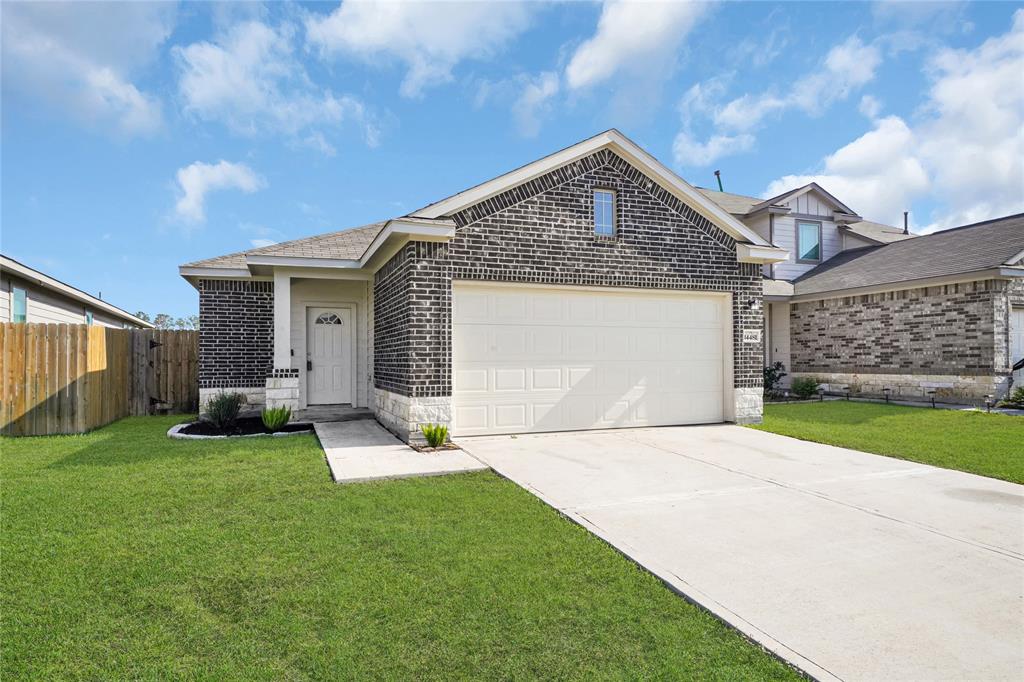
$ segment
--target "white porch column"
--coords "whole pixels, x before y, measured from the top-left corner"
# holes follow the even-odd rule
[[[267,408],[287,407],[294,411],[299,408],[299,371],[292,369],[291,346],[291,276],[274,270],[274,332],[273,365],[266,379],[266,404]]]
[[[291,277],[287,274],[280,273],[275,268],[274,279],[274,342],[273,369],[290,369],[292,365],[290,341],[291,307]]]

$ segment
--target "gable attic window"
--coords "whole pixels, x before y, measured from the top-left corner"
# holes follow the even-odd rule
[[[599,237],[615,237],[615,195],[614,191],[606,189],[596,189],[594,192],[594,234]]]
[[[821,234],[822,226],[820,222],[810,221],[797,221],[797,258],[798,262],[821,262]]]

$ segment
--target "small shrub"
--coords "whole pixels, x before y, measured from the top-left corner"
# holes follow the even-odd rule
[[[1024,408],[1024,386],[1020,386],[1013,390],[1013,391],[1007,398],[1000,402],[999,406]]]
[[[447,426],[436,424],[422,424],[420,428],[430,447],[440,447],[446,443],[448,438],[448,430]]]
[[[280,430],[290,421],[291,415],[291,411],[289,407],[285,406],[274,408],[264,408],[261,413],[262,422],[267,429],[272,432],[276,432]]]
[[[246,396],[241,393],[233,393],[221,392],[209,400],[206,410],[206,419],[222,431],[228,431],[233,427],[238,415],[241,406],[246,403]]]
[[[807,399],[815,396],[820,383],[818,379],[814,377],[797,377],[792,380],[791,385],[791,390],[798,398]]]
[[[771,396],[777,394],[780,386],[781,381],[787,374],[784,363],[777,361],[771,365],[764,367],[764,395]]]

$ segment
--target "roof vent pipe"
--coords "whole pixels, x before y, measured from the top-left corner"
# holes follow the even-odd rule
[[[909,234],[908,223],[908,211],[903,211],[903,221],[904,225],[903,230],[903,234],[907,235]]]
[[[718,188],[720,192],[724,191],[721,178],[721,171],[715,169],[714,174],[717,180]]]

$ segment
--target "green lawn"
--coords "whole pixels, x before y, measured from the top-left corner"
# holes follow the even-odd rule
[[[766,406],[764,423],[753,428],[807,440],[880,454],[1002,479],[1024,484],[1024,418],[1006,415],[842,401],[828,401],[823,403],[770,404]]]
[[[489,473],[340,486],[331,483],[321,450],[312,436],[231,441],[171,441],[164,434],[174,418],[131,418],[85,436],[0,440],[2,594],[0,598],[0,677],[4,680],[70,678],[306,679],[315,678],[610,678],[795,679],[792,671],[713,618],[677,596],[608,546],[509,482]]]

